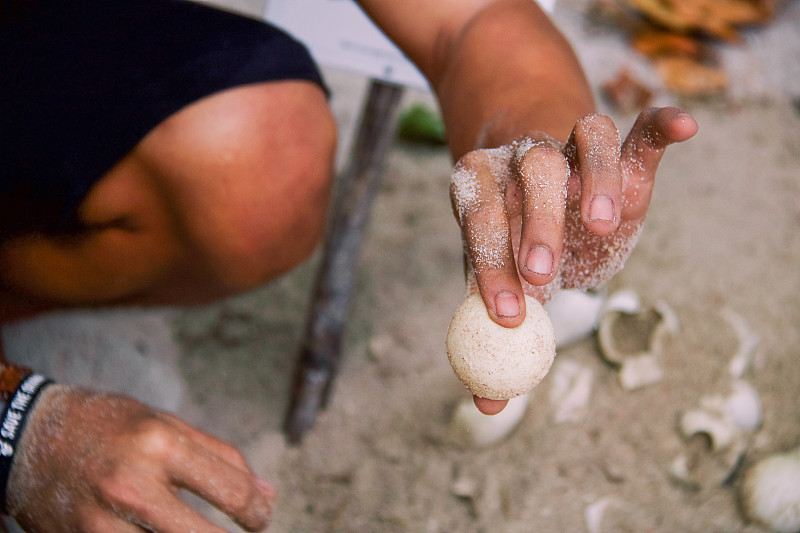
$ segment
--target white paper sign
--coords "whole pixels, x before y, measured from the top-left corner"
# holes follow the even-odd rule
[[[428,85],[424,77],[406,57],[372,22],[353,0],[269,0],[265,12],[265,19],[284,29],[306,45],[314,58],[321,65],[349,70],[373,78],[395,84],[427,89]]]
[[[264,14],[265,19],[287,31],[307,46],[314,59],[321,65],[348,70],[390,83],[428,90],[428,83],[419,71],[395,45],[378,29],[353,0],[268,0]],[[540,4],[547,10],[551,10],[556,0],[539,0]]]

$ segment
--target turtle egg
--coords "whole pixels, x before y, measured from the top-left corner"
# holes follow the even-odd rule
[[[772,455],[760,461],[747,471],[740,490],[741,501],[743,509],[748,518],[763,523],[778,533],[795,533],[800,531],[800,448],[792,452]]]
[[[466,298],[456,311],[448,331],[446,343],[448,357],[455,374],[474,395],[483,398],[498,400],[509,399],[525,394],[535,387],[549,371],[555,356],[555,336],[552,324],[547,314],[539,302],[530,296],[524,296],[527,310],[525,319],[521,325],[515,328],[508,328],[498,325],[491,319],[480,295],[475,294]]]

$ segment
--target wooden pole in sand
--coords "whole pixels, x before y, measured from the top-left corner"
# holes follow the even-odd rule
[[[285,426],[290,444],[297,444],[313,425],[319,410],[326,407],[340,363],[343,334],[348,313],[362,238],[380,179],[386,154],[393,138],[396,111],[404,89],[400,86],[373,79],[364,105],[352,154],[344,174],[339,178],[337,195],[332,210],[322,259],[318,272],[307,317],[306,330],[301,344]]]

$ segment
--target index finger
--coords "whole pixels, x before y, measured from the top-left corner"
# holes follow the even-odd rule
[[[507,147],[472,151],[460,159],[455,168],[451,178],[451,196],[456,216],[462,229],[468,268],[474,272],[474,282],[484,301],[493,321],[505,327],[517,327],[524,319],[524,299],[514,257],[509,216],[505,201],[505,185],[507,181],[511,154]]]

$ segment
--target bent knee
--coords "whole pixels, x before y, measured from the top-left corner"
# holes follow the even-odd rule
[[[205,99],[173,116],[146,137],[140,146],[143,156],[154,162],[175,210],[176,223],[187,243],[207,265],[209,271],[223,286],[233,290],[249,288],[274,278],[292,268],[309,256],[323,235],[330,190],[336,142],[336,125],[321,88],[308,82],[278,82],[233,89]]]

